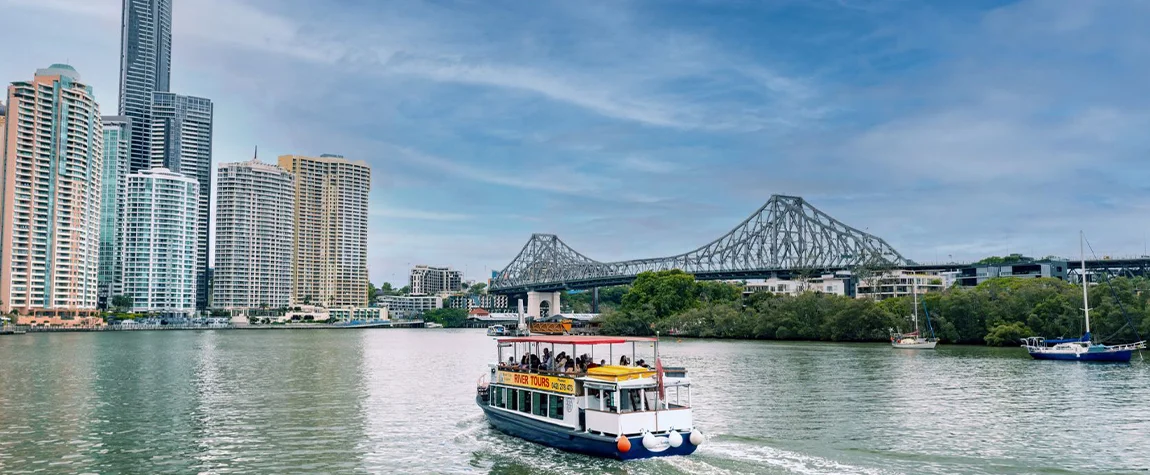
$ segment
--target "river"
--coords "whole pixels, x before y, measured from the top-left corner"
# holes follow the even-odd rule
[[[1150,468],[1150,364],[1106,365],[1031,361],[1020,348],[996,349],[942,345],[935,351],[894,350],[888,345],[665,340],[660,348],[667,365],[687,365],[692,377],[695,420],[709,440],[692,456],[621,463],[564,453],[505,436],[490,429],[474,402],[475,383],[494,356],[494,343],[479,330],[379,329],[365,330],[111,332],[32,334],[0,337],[0,473],[312,473],[868,473],[1114,473]]]

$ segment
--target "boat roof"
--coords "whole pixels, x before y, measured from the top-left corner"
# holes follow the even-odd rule
[[[582,345],[615,344],[633,342],[654,342],[657,338],[649,337],[625,337],[566,335],[543,335],[539,336],[530,336],[498,339],[498,343],[542,343],[565,344]]]

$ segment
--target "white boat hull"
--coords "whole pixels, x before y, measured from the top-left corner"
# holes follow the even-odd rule
[[[892,347],[900,349],[935,349],[938,342],[936,341],[919,341],[921,342],[908,343],[892,342]]]

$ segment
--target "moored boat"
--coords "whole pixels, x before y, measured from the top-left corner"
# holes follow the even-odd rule
[[[490,365],[489,373],[482,376],[478,384],[476,401],[493,427],[504,433],[558,449],[595,456],[628,459],[690,454],[705,441],[702,433],[695,427],[690,406],[690,382],[685,368],[664,368],[658,356],[657,339],[558,335],[498,339],[498,363]],[[631,365],[637,343],[655,343],[655,368]],[[601,363],[615,360],[616,352],[611,345],[631,343],[631,358],[621,354],[620,365],[594,364],[597,352]],[[563,364],[566,349],[584,355]],[[555,355],[556,348],[565,352]]]
[[[1032,358],[1040,360],[1060,360],[1094,362],[1129,362],[1134,352],[1146,348],[1146,342],[1142,340],[1132,343],[1109,345],[1094,342],[1091,334],[1087,276],[1085,264],[1084,247],[1084,234],[1080,232],[1081,274],[1083,297],[1083,307],[1085,323],[1085,334],[1079,338],[1047,340],[1043,337],[1033,336],[1022,339],[1022,347],[1026,348]],[[1128,325],[1134,326],[1127,315]],[[1134,332],[1137,337],[1136,326]]]
[[[509,335],[507,329],[502,325],[497,324],[488,326],[486,332],[487,336],[500,337]]]
[[[894,348],[903,349],[934,349],[938,342],[929,319],[929,311],[926,310],[925,301],[923,302],[924,312],[927,318],[928,328],[931,334],[930,338],[923,338],[920,334],[918,324],[917,277],[913,277],[914,281],[912,291],[914,302],[913,321],[914,319],[914,332],[905,334],[891,329],[891,343]]]

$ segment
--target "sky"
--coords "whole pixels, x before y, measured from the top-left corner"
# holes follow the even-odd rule
[[[175,0],[171,90],[215,101],[214,162],[250,160],[255,145],[266,162],[279,155],[337,153],[372,165],[368,270],[373,282],[403,283],[412,264],[449,265],[480,281],[510,262],[533,233],[553,233],[589,257],[603,261],[672,255],[696,248],[726,233],[775,194],[797,195],[849,225],[883,238],[905,256],[923,263],[1009,254],[1077,256],[1080,228],[1100,257],[1146,254],[1150,202],[1150,51],[1150,3],[1137,1],[681,0],[542,1],[498,0]],[[0,0],[0,82],[30,79],[35,69],[59,62],[71,63],[92,87],[105,115],[117,112],[121,0]]]

